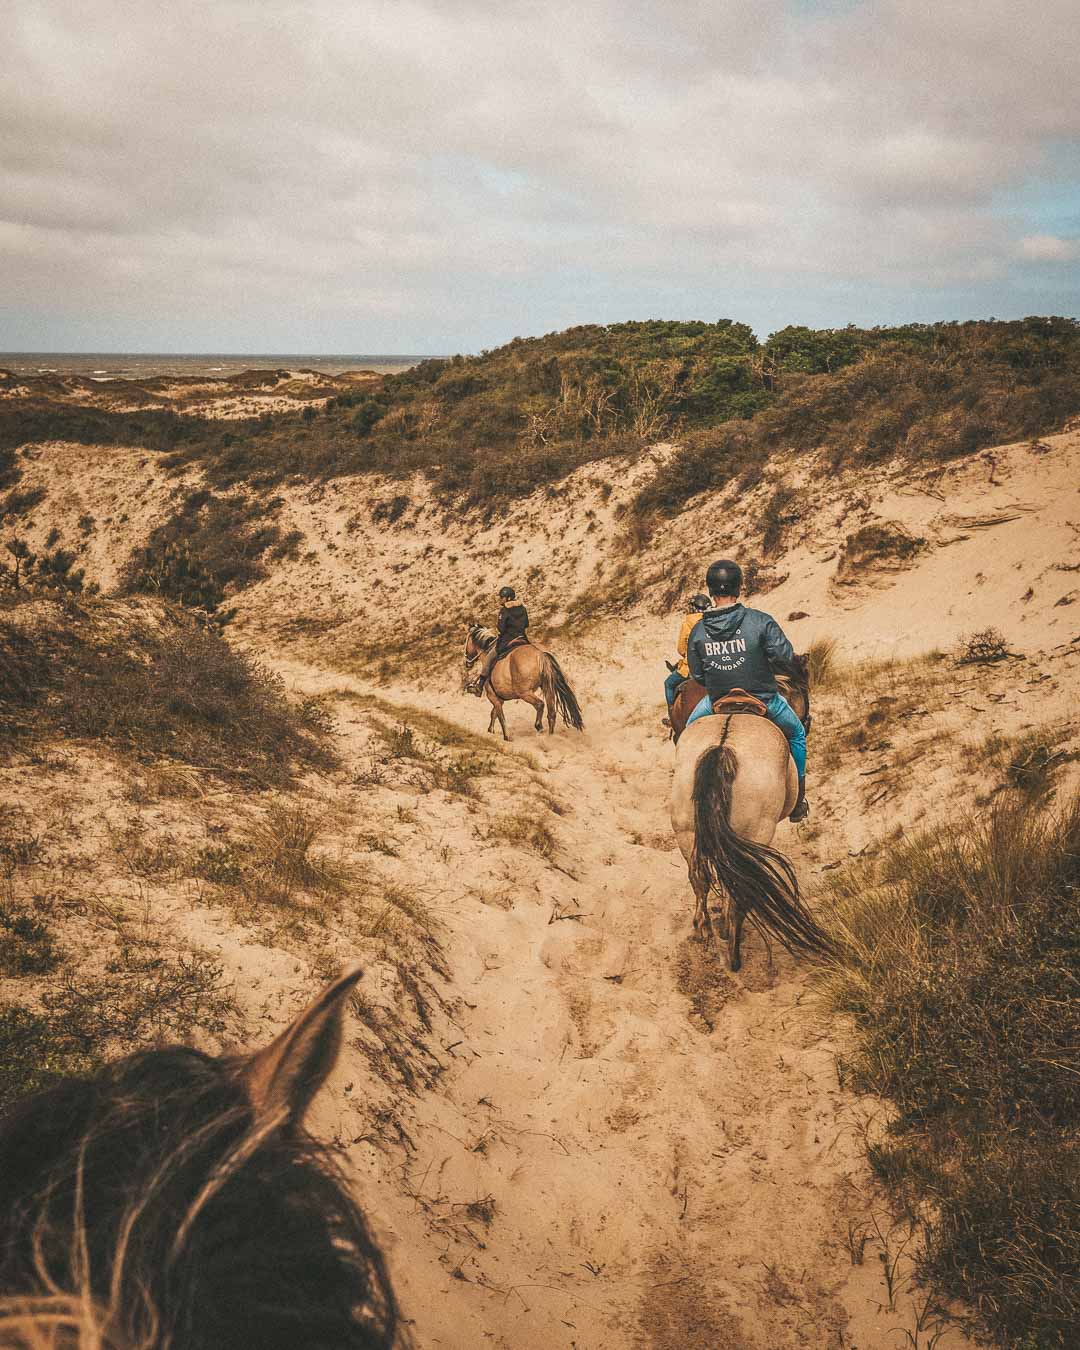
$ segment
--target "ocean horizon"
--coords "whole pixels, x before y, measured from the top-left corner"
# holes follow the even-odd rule
[[[308,353],[248,353],[0,352],[0,367],[22,376],[46,375],[79,376],[100,380],[187,376],[224,378],[253,369],[307,369],[330,375],[359,370],[376,370],[382,373],[400,371],[433,357],[429,354],[371,353],[312,354]]]

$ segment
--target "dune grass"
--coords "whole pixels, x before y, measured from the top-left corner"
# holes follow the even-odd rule
[[[9,999],[0,1000],[0,1110],[19,1097],[40,1090],[62,1077],[90,1072],[107,1058],[159,1041],[185,1040],[197,1028],[202,1032],[221,1033],[235,1015],[235,1001],[225,983],[222,965],[207,953],[196,950],[168,952],[144,937],[120,941],[102,972],[87,976],[74,957],[61,963],[49,984],[32,1004]],[[42,966],[13,972],[24,976],[42,973]],[[55,961],[55,949],[50,951],[50,970]]]
[[[320,709],[291,704],[279,679],[254,659],[176,609],[147,603],[93,602],[80,609],[41,600],[0,613],[0,661],[10,676],[0,688],[0,743],[31,744],[44,733],[104,742],[149,764],[165,759],[179,761],[220,778],[263,787],[288,783],[298,767],[327,767],[332,761]]]
[[[1065,1350],[1080,1324],[1080,857],[1080,796],[1056,813],[1033,811],[1026,793],[1007,792],[986,815],[893,845],[874,860],[856,865],[828,880],[817,911],[841,953],[822,980],[826,1003],[853,1019],[854,1045],[844,1064],[856,1087],[891,1099],[896,1109],[884,1139],[870,1145],[870,1162],[904,1209],[920,1216],[925,1240],[919,1264],[920,1277],[973,1309],[981,1330],[1001,1344],[1032,1350]]]

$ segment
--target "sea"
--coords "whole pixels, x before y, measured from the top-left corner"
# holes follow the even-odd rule
[[[133,379],[185,376],[223,378],[251,369],[305,369],[331,375],[360,370],[374,370],[380,373],[395,373],[406,369],[429,357],[416,354],[331,354],[287,353],[215,354],[0,352],[0,367],[19,375],[76,375],[98,380]]]

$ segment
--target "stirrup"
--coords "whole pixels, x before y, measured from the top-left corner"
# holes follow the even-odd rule
[[[792,823],[799,823],[806,819],[810,812],[810,806],[804,795],[800,800],[797,801],[788,818]]]

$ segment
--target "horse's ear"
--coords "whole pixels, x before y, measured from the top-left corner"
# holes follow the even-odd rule
[[[298,1126],[314,1097],[334,1066],[340,1048],[342,1020],[345,1002],[363,973],[360,967],[351,967],[329,986],[269,1045],[249,1056],[242,1066],[241,1074],[259,1124],[267,1124],[274,1120]]]

